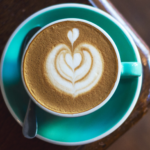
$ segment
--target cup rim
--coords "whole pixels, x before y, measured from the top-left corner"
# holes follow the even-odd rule
[[[57,116],[64,117],[78,117],[82,116],[87,115],[97,110],[103,106],[110,100],[114,93],[119,83],[120,78],[121,74],[121,62],[119,53],[117,48],[114,42],[110,36],[107,32],[97,25],[89,21],[83,19],[73,18],[67,18],[63,19],[60,19],[52,22],[48,24],[43,27],[38,31],[34,34],[27,44],[24,51],[21,63],[21,75],[23,83],[24,86],[26,91],[32,100],[41,108],[49,113],[50,113]],[[45,107],[36,100],[32,95],[28,89],[26,85],[23,73],[23,64],[26,52],[29,46],[35,37],[42,31],[46,28],[52,25],[58,23],[63,22],[66,21],[78,21],[83,22],[89,24],[94,27],[98,29],[109,41],[112,45],[115,51],[116,57],[117,57],[118,69],[117,76],[116,80],[112,89],[108,95],[103,101],[103,102],[89,110],[80,113],[70,114],[65,114],[56,112],[49,109]]]

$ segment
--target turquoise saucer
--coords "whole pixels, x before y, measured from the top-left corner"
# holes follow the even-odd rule
[[[111,36],[118,48],[122,62],[141,62],[139,54],[137,49],[133,41],[129,35],[119,23],[109,15],[102,11],[97,9],[90,6],[79,4],[61,4],[43,9],[34,14],[25,20],[14,32],[7,43],[2,56],[1,65],[1,88],[4,100],[9,110],[12,115],[21,126],[26,112],[29,98],[24,88],[21,78],[21,59],[22,53],[21,49],[24,38],[30,30],[38,26],[42,27],[51,22],[59,19],[66,18],[79,18],[87,20],[92,22],[96,24],[102,28]],[[65,118],[52,115],[37,107],[38,131],[37,137],[45,141],[56,144],[63,145],[77,145],[86,144],[100,139],[108,135],[118,128],[127,118],[130,114],[134,107],[138,99],[139,94],[141,89],[142,81],[142,76],[137,78],[121,79],[118,87],[115,93],[109,102],[108,102],[101,108],[95,112],[91,114],[85,116],[73,118]]]

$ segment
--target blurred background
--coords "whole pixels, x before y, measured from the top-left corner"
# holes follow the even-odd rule
[[[8,38],[18,25],[31,14],[41,9],[50,5],[66,2],[88,3],[88,0],[31,0],[33,1],[27,0],[0,0],[0,13],[1,11],[0,18],[0,49],[2,53],[2,51],[6,42],[7,42]],[[1,109],[0,118],[0,139],[1,141],[0,146],[0,150],[5,150],[12,149],[19,150],[29,149],[34,149],[34,146],[39,144],[41,145],[43,150],[49,149],[49,144],[45,142],[35,139],[31,141],[24,138],[21,131],[23,129],[18,125],[9,112],[2,98],[1,94],[0,103],[0,111]],[[123,15],[145,41],[150,48],[150,0],[110,0]],[[150,111],[148,111],[144,117],[128,131],[107,149],[109,150],[150,150]],[[55,144],[51,150],[57,150]],[[41,150],[41,146],[35,150]],[[62,147],[59,147],[59,150],[62,149]],[[63,150],[66,149],[64,146]],[[19,142],[16,140],[19,139]]]

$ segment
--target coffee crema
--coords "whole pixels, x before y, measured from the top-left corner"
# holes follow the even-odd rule
[[[29,91],[34,98],[38,102],[42,105],[50,110],[60,113],[67,114],[72,114],[84,112],[91,109],[95,107],[105,100],[110,93],[115,83],[117,78],[118,68],[118,63],[116,54],[114,49],[112,45],[104,34],[96,28],[86,23],[79,21],[64,21],[52,25],[46,28],[39,33],[35,37],[28,47],[24,58],[23,67],[23,75],[25,83]]]

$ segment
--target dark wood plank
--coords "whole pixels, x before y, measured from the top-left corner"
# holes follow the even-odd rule
[[[150,1],[148,0],[116,0],[111,0],[111,1],[116,7],[130,23],[139,34],[150,47],[150,30],[150,28],[149,30],[150,24]]]

